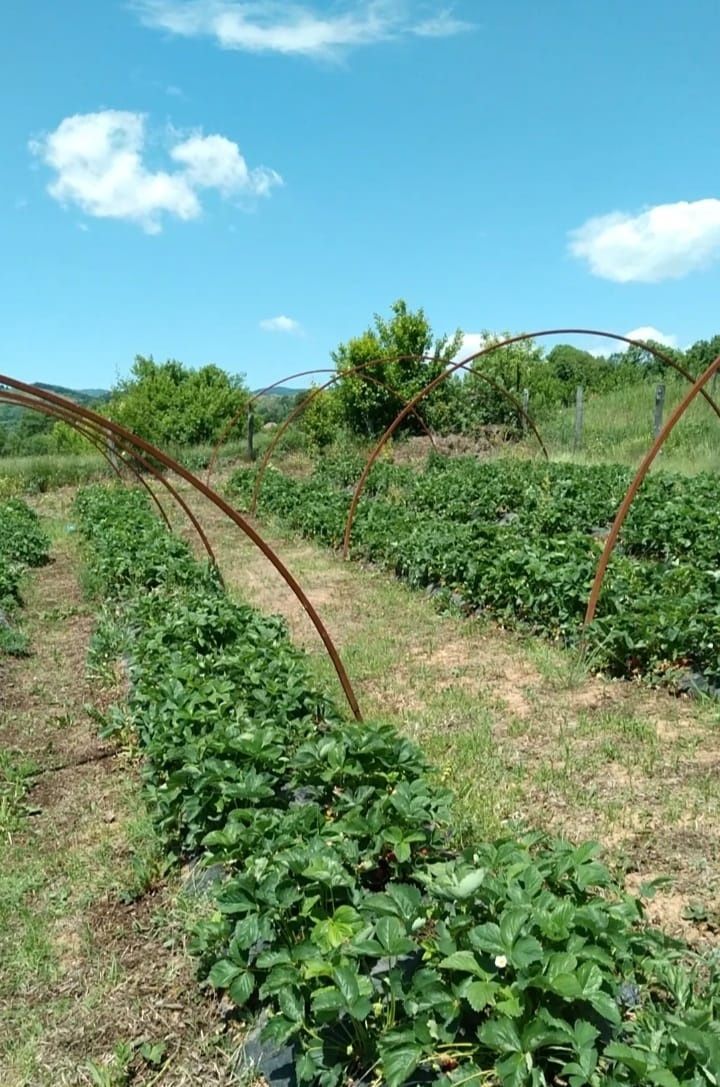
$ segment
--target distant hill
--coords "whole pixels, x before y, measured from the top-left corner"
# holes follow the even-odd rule
[[[305,392],[308,390],[281,386],[269,390],[265,395],[269,397],[294,397],[301,393]],[[259,393],[263,393],[263,389],[254,390],[252,395],[256,395]]]
[[[60,386],[37,382],[33,385],[39,389],[55,393],[82,405],[86,406],[99,403],[109,398],[110,394],[109,390],[99,389],[89,389],[75,390]],[[15,426],[20,418],[23,409],[13,405],[0,402],[0,426],[11,427]]]
[[[109,398],[110,394],[110,390],[100,389],[89,389],[75,390],[60,386],[38,382],[34,383],[37,388],[55,393],[61,395],[78,403],[85,404],[105,400]]]

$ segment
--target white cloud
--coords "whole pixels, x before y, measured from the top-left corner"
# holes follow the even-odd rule
[[[436,38],[452,36],[473,29],[472,25],[464,20],[453,17],[451,9],[446,9],[437,14],[421,21],[412,27],[412,32],[416,35],[422,37]]]
[[[720,199],[708,198],[691,202],[685,201],[654,206],[634,215],[619,211],[591,219],[570,234],[570,250],[573,255],[588,262],[591,272],[600,277],[620,282],[658,282],[662,280],[682,277],[706,265],[720,254]]]
[[[210,36],[223,48],[259,53],[272,52],[287,55],[301,55],[313,57],[330,57],[349,48],[372,44],[409,34],[435,38],[454,35],[470,28],[470,24],[453,17],[451,8],[425,18],[412,19],[407,0],[358,0],[332,12],[318,11],[304,3],[285,3],[278,0],[135,0],[134,5],[145,25],[163,29],[185,37]]]
[[[172,158],[183,166],[187,180],[194,188],[216,188],[225,196],[242,193],[258,196],[266,196],[273,187],[282,184],[282,180],[276,171],[262,167],[250,170],[236,143],[220,135],[195,135],[176,145],[170,152]]]
[[[455,363],[463,360],[469,356],[477,353],[485,347],[492,341],[492,337],[488,337],[486,333],[464,333],[462,339],[461,345],[453,360]]]
[[[169,155],[181,168],[173,171],[149,169],[144,160],[147,142],[146,119],[143,114],[127,111],[105,110],[65,118],[54,131],[30,142],[30,150],[57,174],[48,187],[49,194],[64,205],[75,205],[92,217],[127,220],[138,224],[149,233],[159,233],[163,214],[186,220],[198,218],[202,210],[197,189],[216,188],[224,197],[265,196],[274,185],[281,184],[280,175],[263,167],[250,171],[236,144],[222,136],[197,134],[174,144]]]
[[[260,321],[260,327],[263,331],[272,332],[278,332],[290,334],[302,335],[303,329],[299,322],[294,319],[284,315],[280,315],[275,317],[266,319]]]
[[[679,346],[677,336],[662,331],[653,326],[641,326],[624,333],[628,339],[644,342],[651,340],[658,344],[674,348]],[[587,349],[590,354],[596,357],[602,357],[614,354],[624,354],[630,346],[622,341],[614,340],[610,338],[599,339],[595,338]]]
[[[678,340],[675,335],[665,333],[652,326],[642,326],[625,333],[628,339],[643,341],[652,340],[660,344],[674,348],[678,348]]]

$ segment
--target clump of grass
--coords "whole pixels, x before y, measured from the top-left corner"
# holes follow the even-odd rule
[[[59,487],[70,485],[77,485],[108,477],[112,474],[110,467],[101,456],[94,454],[44,454],[32,456],[0,458],[0,498],[21,494],[40,494]]]
[[[661,380],[653,381],[586,397],[582,446],[579,452],[573,452],[575,417],[574,406],[558,410],[537,421],[553,458],[592,463],[608,461],[636,466],[648,449],[653,438],[655,391]],[[672,433],[662,451],[657,466],[692,475],[701,471],[717,471],[720,466],[720,422],[711,407],[702,397],[698,397]],[[664,415],[665,421],[688,391],[688,383],[674,377],[665,379],[666,393]],[[709,391],[715,399],[720,394],[720,388],[711,385]]]

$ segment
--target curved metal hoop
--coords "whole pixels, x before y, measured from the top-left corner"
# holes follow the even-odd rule
[[[132,447],[134,452],[140,450],[176,474],[212,503],[239,528],[272,564],[292,591],[314,625],[331,659],[337,675],[352,711],[357,720],[362,720],[360,709],[351,683],[336,647],[319,615],[302,588],[274,550],[250,524],[228,503],[189,470],[154,445],[120,425],[91,410],[48,391],[17,380],[7,375],[0,374],[0,385],[4,385],[45,402],[64,408],[77,417],[105,430],[111,431],[113,435]]]
[[[612,553],[617,542],[619,534],[635,497],[657,455],[672,431],[698,394],[702,392],[707,383],[720,368],[720,354],[696,381],[683,400],[676,408],[668,419],[645,456],[628,489],[619,508],[599,560],[589,598],[583,625],[584,630],[591,624],[595,617],[598,602]]]
[[[63,422],[87,440],[104,458],[119,480],[123,481],[122,473],[111,457],[99,429],[86,428],[79,423],[69,414],[56,407],[39,403],[31,398],[0,389],[0,401],[8,403],[41,413]],[[172,526],[166,512],[159,499],[132,461],[125,461],[125,465],[150,496],[168,529]]]
[[[330,371],[335,375],[326,382],[312,391],[308,397],[290,413],[273,437],[259,465],[254,483],[250,507],[250,514],[255,515],[262,481],[273,453],[282,436],[297,417],[307,408],[314,398],[337,382],[350,375],[358,374],[365,379],[378,381],[365,371],[369,366],[406,361],[436,361],[435,356],[421,355],[404,355],[391,358],[379,358],[342,372]],[[488,383],[516,408],[533,431],[546,459],[549,457],[545,444],[535,422],[518,399],[512,393],[482,371],[473,369],[466,360],[458,364],[456,369],[462,368]],[[414,405],[409,400],[402,418],[411,413],[416,415],[431,439],[434,449],[437,445],[421,417],[416,413]],[[281,380],[285,381],[293,379],[289,377]],[[400,398],[396,391],[390,390]]]
[[[258,468],[258,474],[261,481],[273,452],[282,437],[294,420],[305,411],[319,393],[324,391],[344,376],[361,372],[363,377],[392,394],[402,401],[403,397],[399,392],[387,383],[373,375],[364,372],[368,367],[392,360],[377,359],[340,373],[334,368],[324,367],[295,373],[280,379],[264,389],[257,392],[249,399],[246,405],[233,415],[224,428],[212,452],[206,475],[206,482],[209,483],[220,450],[227,440],[231,430],[240,420],[244,414],[248,414],[255,402],[274,388],[292,380],[318,374],[330,373],[335,376],[321,386],[310,390],[308,396],[300,403],[295,406],[277,430]],[[414,410],[413,414],[421,427],[430,440],[433,448],[437,448],[434,435],[420,414]],[[254,488],[251,511],[254,515],[257,501],[257,492]]]
[[[560,335],[587,335],[619,341],[644,349],[678,372],[693,386],[694,378],[687,370],[663,352],[640,341],[621,335],[601,330],[578,328],[558,328],[515,335],[487,346],[468,356],[460,362],[452,364],[411,399],[385,431],[371,451],[354,491],[347,516],[343,541],[343,557],[348,558],[351,530],[360,498],[364,490],[368,476],[383,447],[409,412],[445,380],[460,368],[467,368],[470,363],[501,348],[534,339]],[[705,389],[700,390],[720,419],[720,408]]]
[[[164,475],[135,448],[130,449],[126,441],[118,439],[118,449],[132,456],[137,463],[163,486],[188,519],[196,532],[209,560],[213,565],[217,566],[215,555],[209,540],[197,518],[182,496]],[[95,429],[101,434],[103,439],[108,441],[107,432],[110,427],[109,420],[105,420],[103,425],[96,425]],[[66,414],[75,416],[78,412],[72,412],[66,407]],[[37,403],[37,389],[32,398],[33,403]],[[66,405],[75,403],[60,397]],[[76,410],[80,405],[74,405]],[[31,410],[33,405],[28,405]]]

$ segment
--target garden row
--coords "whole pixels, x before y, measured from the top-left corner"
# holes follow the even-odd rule
[[[21,592],[21,581],[28,567],[37,567],[47,562],[49,551],[49,541],[35,512],[18,498],[0,502],[0,654],[21,655],[27,651],[27,637],[15,627],[15,613],[22,603]]]
[[[366,1079],[398,1087],[406,1083],[614,1087],[621,1084],[707,1087],[720,1064],[720,983],[711,965],[696,971],[690,953],[645,927],[640,902],[619,892],[590,844],[579,846],[534,835],[457,851],[452,842],[449,793],[437,786],[418,749],[387,726],[346,721],[311,679],[305,658],[290,642],[282,622],[230,601],[213,572],[197,563],[184,545],[166,533],[138,492],[95,488],[80,493],[76,504],[92,588],[107,602],[92,646],[96,660],[124,659],[130,683],[127,704],[116,710],[107,727],[134,730],[142,750],[147,798],[172,857],[197,858],[223,872],[192,941],[204,975],[248,1015],[265,1010],[264,1045],[291,1049],[299,1082],[330,1087]]]
[[[520,625],[569,643],[577,642],[602,543],[631,478],[622,467],[549,464],[510,460],[479,462],[471,458],[450,459],[432,455],[424,472],[380,462],[373,470],[352,531],[351,556],[385,566],[416,587],[443,587],[460,599],[467,610],[492,615],[505,625]],[[681,677],[707,689],[720,687],[720,482],[715,476],[674,477],[663,474],[649,478],[633,506],[608,573],[595,622],[587,632],[586,643],[595,665],[617,675],[644,674],[677,682]],[[361,466],[352,456],[320,462],[312,478],[298,481],[270,471],[262,484],[259,507],[300,532],[335,548],[341,543],[353,485]],[[240,470],[231,481],[232,494],[247,505],[255,479],[251,470]]]

